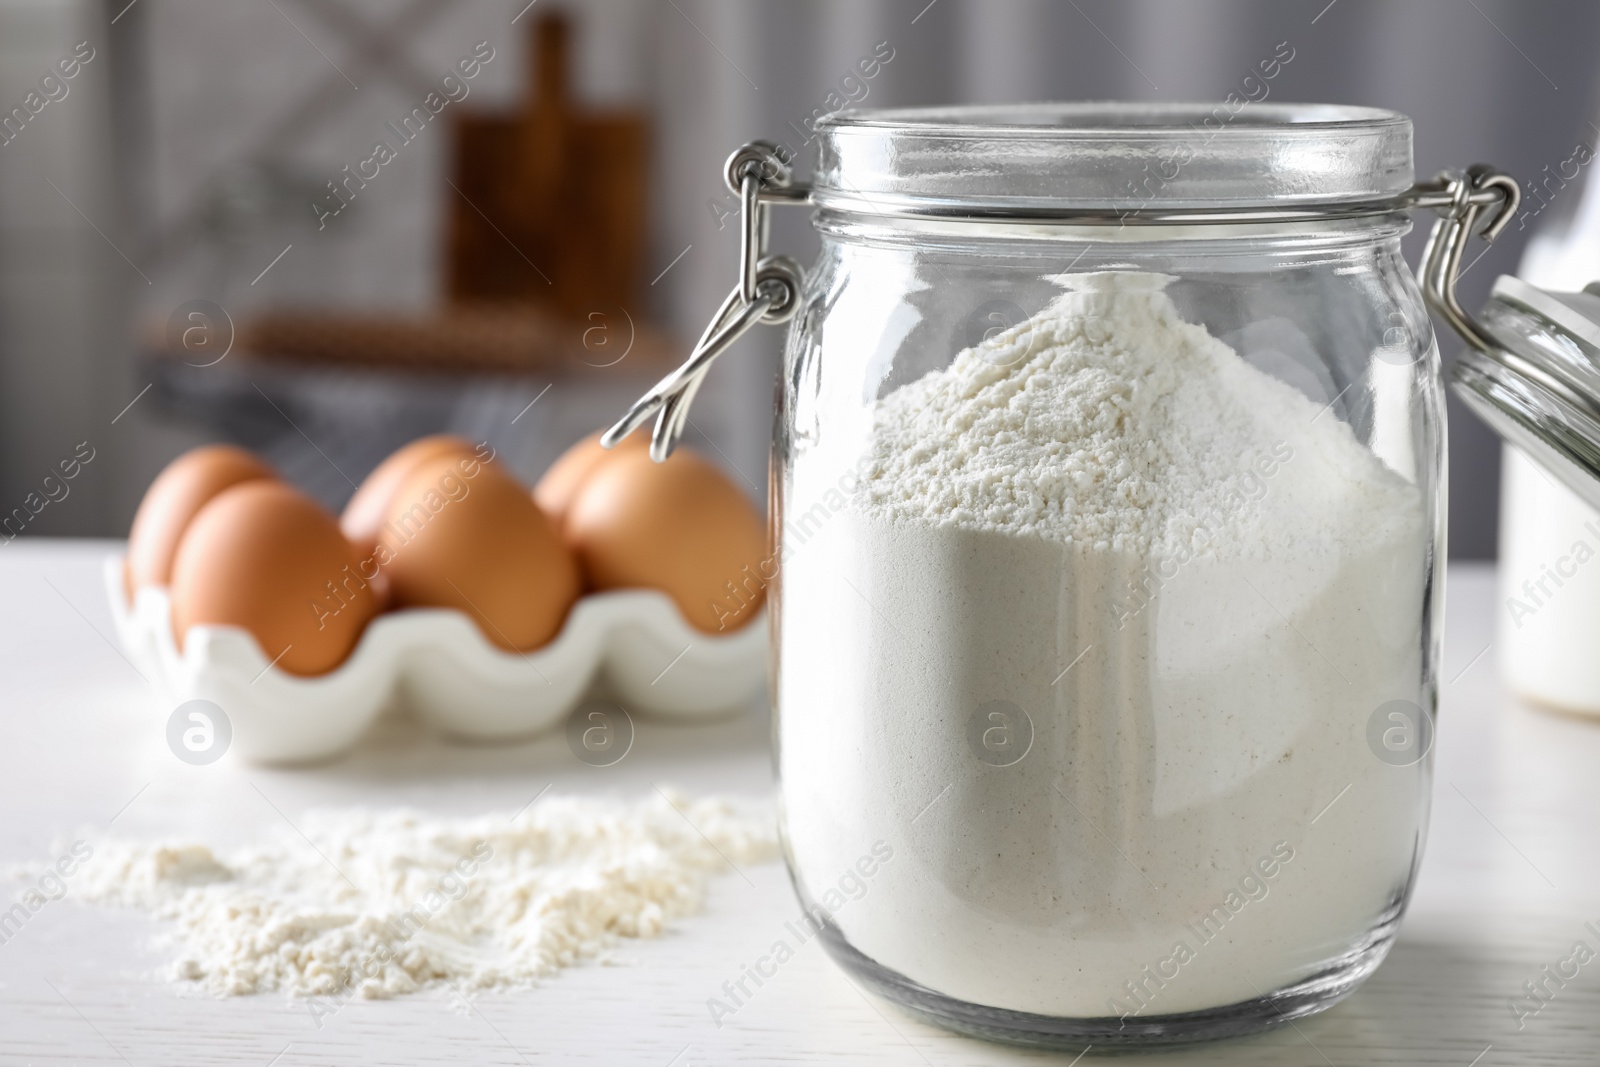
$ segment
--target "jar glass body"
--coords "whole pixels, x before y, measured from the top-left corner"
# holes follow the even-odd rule
[[[1348,993],[1383,960],[1410,890],[1427,825],[1443,535],[1443,404],[1432,328],[1398,242],[1409,222],[1397,216],[1282,226],[1042,227],[1014,221],[912,222],[824,208],[815,218],[824,245],[790,334],[778,400],[772,481],[779,575],[773,584],[775,729],[786,855],[801,902],[835,959],[879,992],[940,1024],[1002,1040],[1071,1047],[1184,1041],[1256,1030],[1320,1009]]]

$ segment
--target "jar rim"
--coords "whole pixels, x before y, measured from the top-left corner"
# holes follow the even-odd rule
[[[915,212],[917,204],[1024,215],[1058,209],[1120,212],[1374,202],[1400,196],[1414,185],[1411,119],[1391,110],[1343,105],[1280,103],[1147,103],[1098,101],[892,109],[849,109],[818,120],[819,155],[813,179],[813,199],[844,209],[871,211],[873,199]]]
[[[1140,102],[1105,100],[1101,101],[1039,102],[998,105],[929,106],[900,108],[851,108],[834,112],[816,121],[817,128],[935,129],[946,135],[988,137],[1001,135],[1058,139],[1172,135],[1188,135],[1221,110],[1228,110],[1225,103],[1168,101]],[[1399,111],[1364,106],[1308,103],[1244,103],[1215,134],[1227,137],[1271,127],[1287,132],[1347,128],[1410,128],[1411,120]]]

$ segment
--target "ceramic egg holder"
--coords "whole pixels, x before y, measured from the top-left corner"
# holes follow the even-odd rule
[[[443,734],[478,741],[530,736],[559,725],[588,694],[601,691],[625,710],[683,721],[706,719],[744,706],[765,683],[768,638],[763,615],[730,634],[708,634],[690,627],[666,594],[647,590],[609,592],[581,597],[553,641],[527,655],[504,651],[487,640],[467,615],[449,609],[413,609],[379,615],[369,624],[348,660],[327,674],[303,678],[275,667],[251,634],[233,625],[190,628],[181,652],[172,633],[167,589],[142,587],[130,609],[123,591],[123,557],[108,558],[104,574],[116,630],[129,658],[176,703],[204,698],[224,709],[232,728],[232,748],[246,760],[264,763],[301,762],[331,757],[353,746],[386,707],[397,703]]]

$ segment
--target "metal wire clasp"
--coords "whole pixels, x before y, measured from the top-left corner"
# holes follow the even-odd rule
[[[798,306],[803,278],[801,267],[788,257],[762,255],[768,231],[767,201],[806,203],[805,190],[791,182],[791,172],[774,145],[758,141],[745,144],[728,158],[725,177],[730,188],[740,196],[740,277],[695,345],[688,359],[644,394],[621,419],[601,436],[602,446],[611,448],[654,415],[650,454],[657,463],[667,459],[681,438],[690,406],[712,362],[758,322],[778,325],[792,317]]]
[[[1500,348],[1476,320],[1459,305],[1456,290],[1464,249],[1486,207],[1495,209],[1479,231],[1485,243],[1492,243],[1514,216],[1520,204],[1520,189],[1515,179],[1479,163],[1462,174],[1442,171],[1431,183],[1420,183],[1412,190],[1420,204],[1434,207],[1442,216],[1433,226],[1422,258],[1420,281],[1426,303],[1476,350],[1487,354]],[[1441,203],[1437,202],[1441,193],[1449,198]]]

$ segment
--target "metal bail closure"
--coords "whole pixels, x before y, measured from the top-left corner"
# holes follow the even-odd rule
[[[1462,175],[1441,174],[1425,191],[1448,194],[1448,203],[1431,203],[1443,216],[1432,231],[1424,254],[1420,281],[1427,302],[1468,344],[1450,373],[1456,394],[1503,439],[1509,442],[1595,508],[1600,508],[1600,282],[1581,293],[1551,293],[1511,276],[1500,276],[1478,318],[1462,310],[1455,292],[1464,247],[1491,201],[1482,194],[1498,192],[1499,205],[1480,230],[1485,241],[1492,241],[1513,217],[1521,199],[1515,180],[1478,165]]]
[[[1412,194],[1442,193],[1448,196],[1447,203],[1434,205],[1442,216],[1431,231],[1423,256],[1420,281],[1426,303],[1452,326],[1474,350],[1483,351],[1496,347],[1495,343],[1459,304],[1456,291],[1464,248],[1477,227],[1482,210],[1498,200],[1495,212],[1481,228],[1483,241],[1491,244],[1509,223],[1520,205],[1520,190],[1515,179],[1480,163],[1468,169],[1464,175],[1441,172],[1432,183],[1418,184]]]
[[[727,161],[725,176],[730,189],[740,196],[740,258],[739,279],[695,345],[686,361],[656,384],[629,409],[628,413],[601,436],[601,444],[609,449],[655,415],[650,454],[657,463],[665,461],[677,445],[687,423],[688,410],[712,362],[758,322],[777,325],[792,317],[798,306],[803,279],[801,267],[788,257],[762,255],[767,236],[767,202],[806,203],[803,187],[793,185],[789,169],[773,144],[752,141],[733,153]]]

